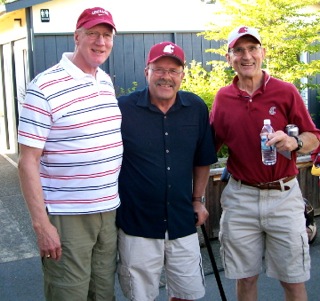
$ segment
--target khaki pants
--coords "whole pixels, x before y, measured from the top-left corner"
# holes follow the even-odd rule
[[[66,216],[60,215],[50,215],[51,224],[55,225],[60,235],[62,246],[62,257],[60,261],[43,258],[44,285],[46,300],[51,301],[115,301],[114,290],[116,263],[117,247],[117,230],[115,224],[115,211],[95,214]]]

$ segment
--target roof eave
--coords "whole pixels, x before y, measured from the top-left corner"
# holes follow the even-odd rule
[[[3,13],[0,7],[0,14],[11,12],[21,9],[28,8],[26,7],[31,7],[35,5],[51,1],[51,0],[42,1],[40,0],[17,0],[19,1],[15,1],[8,3],[4,4],[5,8],[5,10]]]

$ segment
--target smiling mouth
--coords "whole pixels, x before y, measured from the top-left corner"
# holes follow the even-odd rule
[[[174,86],[167,84],[159,84],[157,85],[163,87],[167,88],[171,88]]]
[[[103,54],[104,52],[104,51],[92,49],[92,50],[94,53]]]

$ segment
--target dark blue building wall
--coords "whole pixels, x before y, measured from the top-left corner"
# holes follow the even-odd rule
[[[207,48],[219,48],[220,44],[216,42],[206,40],[201,36],[197,36],[197,33],[118,33],[115,38],[113,50],[109,58],[101,67],[104,70],[111,76],[117,93],[122,89],[126,90],[132,88],[134,81],[138,84],[137,88],[143,88],[146,83],[144,75],[145,62],[149,50],[151,46],[159,42],[166,41],[171,41],[182,47],[185,51],[187,63],[188,64],[193,60],[200,62],[205,66],[208,61],[215,59],[219,59],[219,55],[205,52]],[[34,38],[34,73],[33,77],[48,68],[57,63],[60,59],[63,52],[72,52],[74,48],[73,34],[43,34],[45,35],[37,34]]]

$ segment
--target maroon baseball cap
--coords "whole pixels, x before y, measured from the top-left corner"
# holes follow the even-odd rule
[[[83,11],[79,17],[77,22],[76,29],[83,27],[86,29],[89,29],[96,25],[101,24],[107,24],[111,26],[116,30],[116,29],[112,16],[110,12],[100,7],[93,7],[95,8],[90,8]]]
[[[185,64],[185,56],[184,51],[180,47],[175,44],[171,42],[161,42],[151,47],[147,59],[147,65],[157,60],[162,57],[172,57],[178,60],[181,65],[184,66]]]

